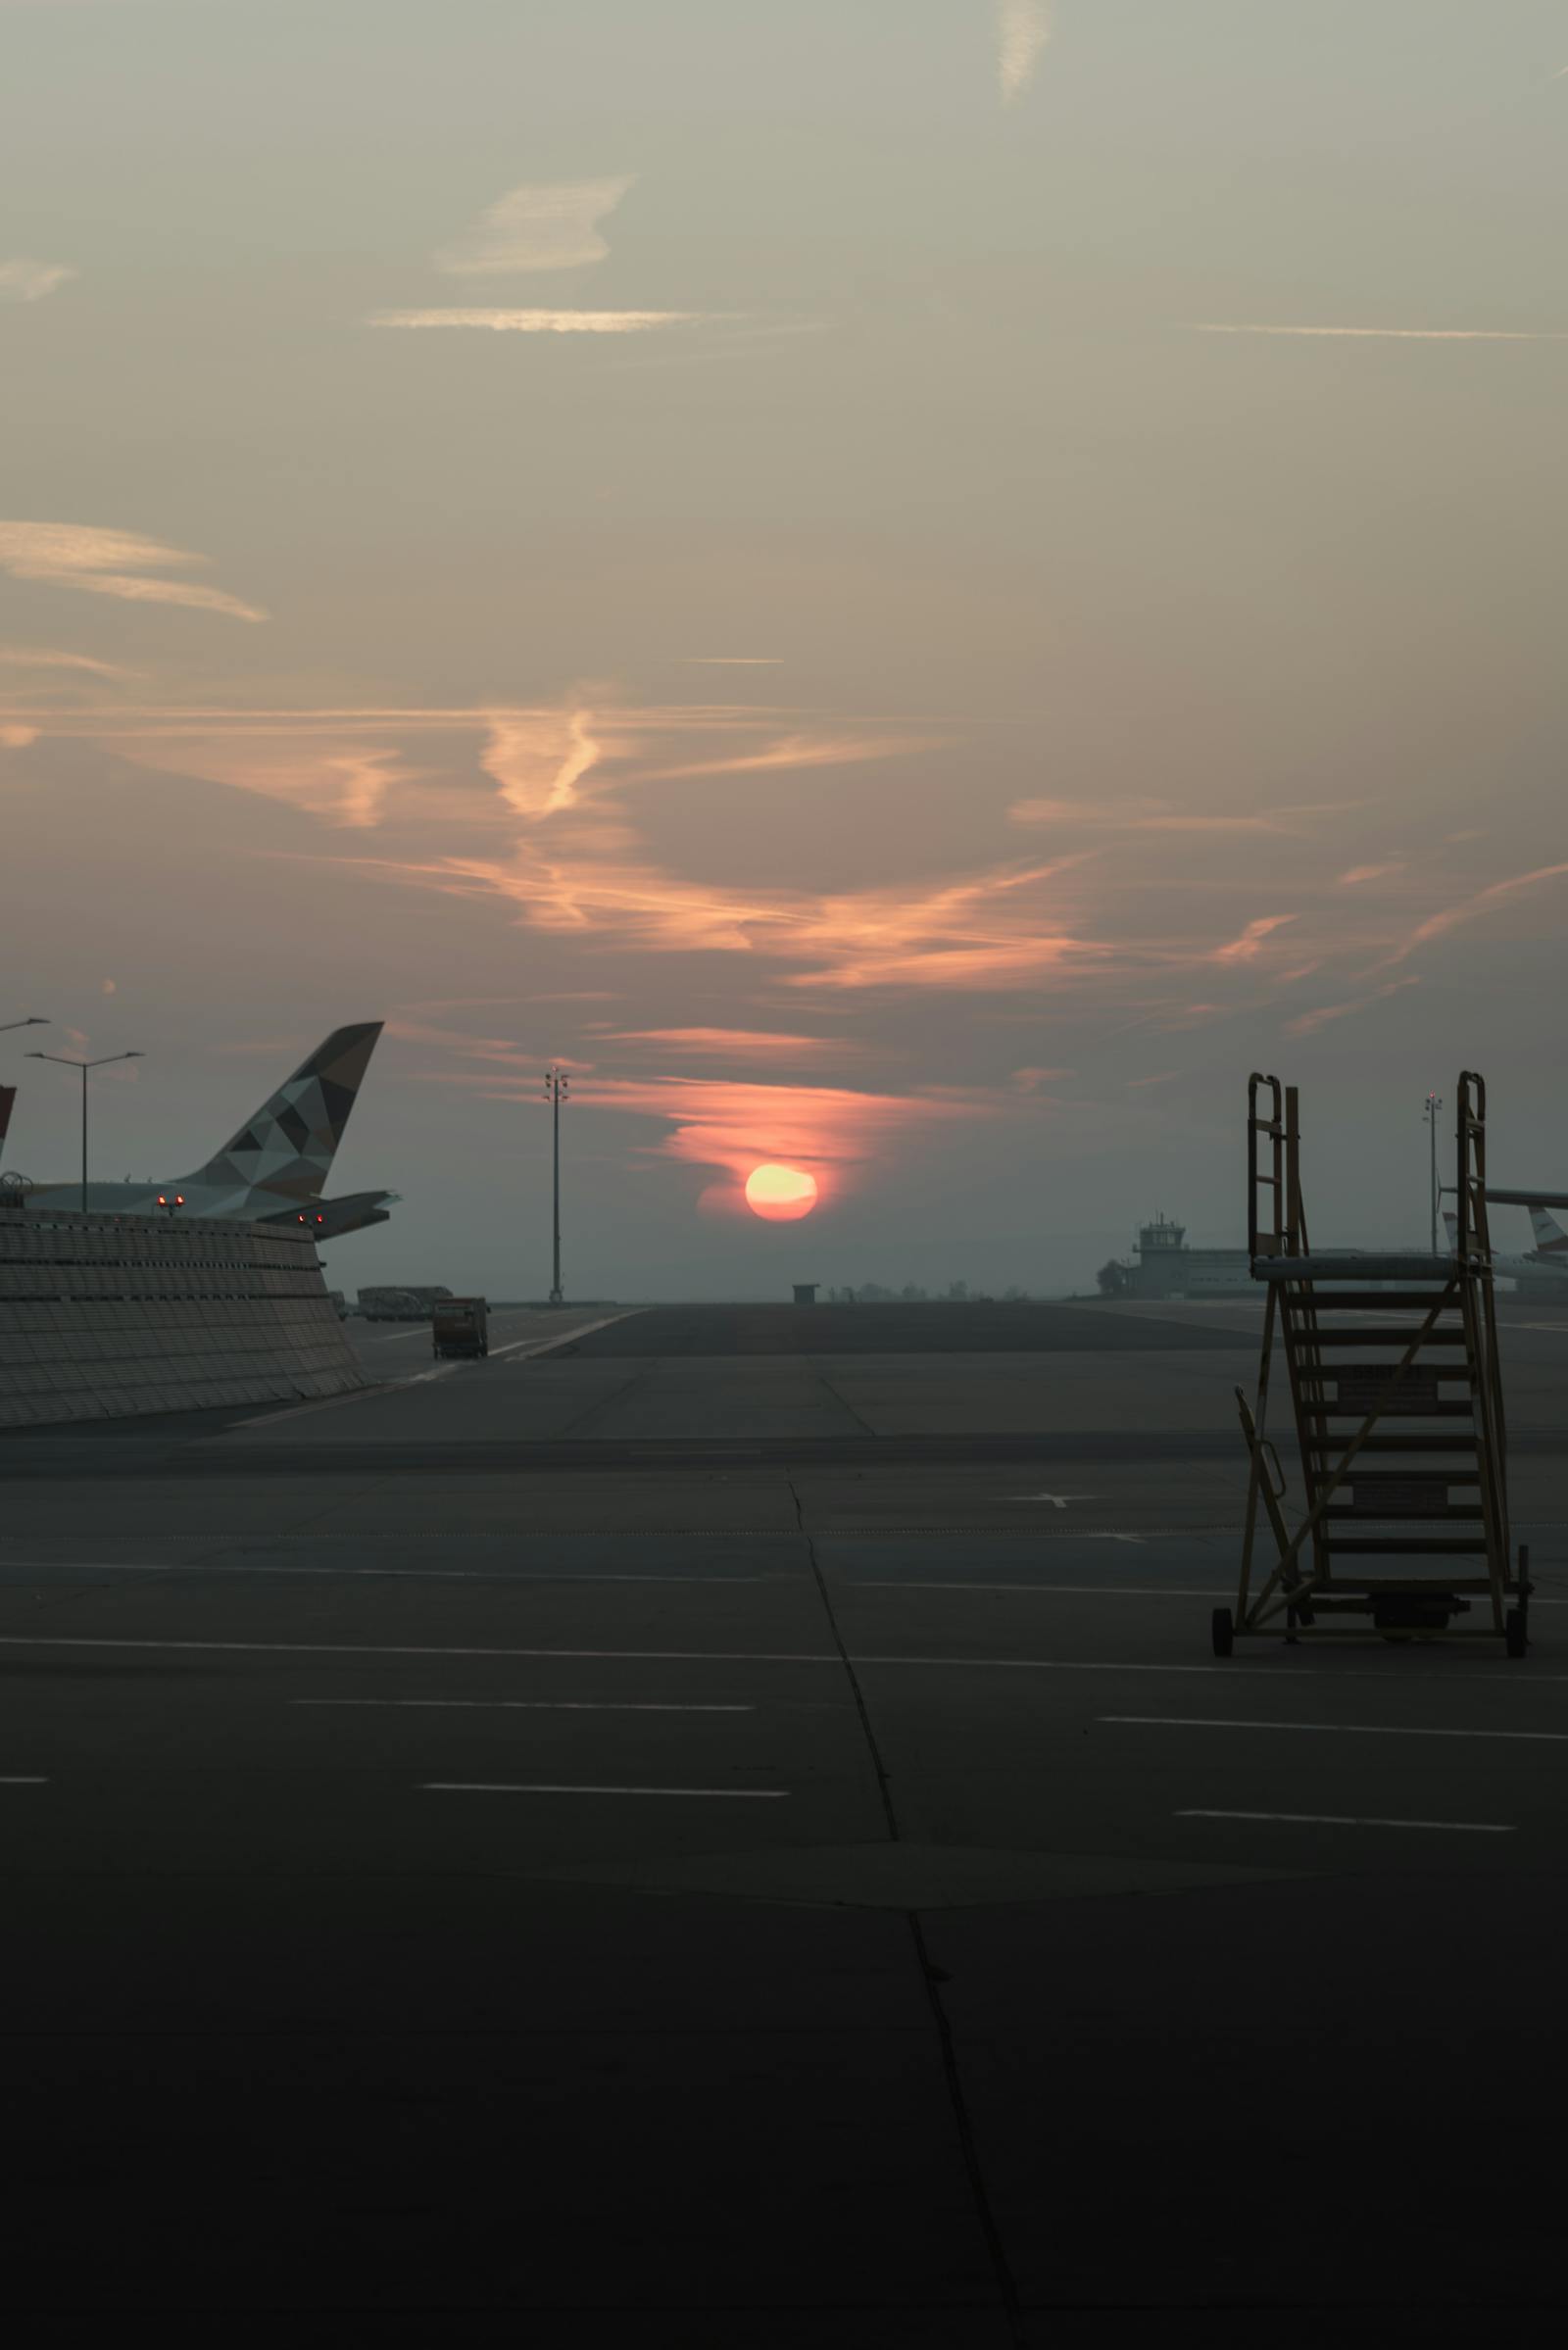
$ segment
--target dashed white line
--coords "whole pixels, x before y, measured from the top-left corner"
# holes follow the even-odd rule
[[[790,1789],[733,1789],[600,1785],[570,1785],[540,1783],[422,1783],[420,1791],[552,1795],[771,1800],[788,1798]]]
[[[1427,1830],[1465,1833],[1516,1833],[1513,1824],[1439,1821],[1331,1815],[1309,1815],[1268,1811],[1231,1810],[1190,1808],[1177,1811],[1171,1816],[1181,1819],[1202,1819],[1377,1828],[1402,1830]]]
[[[1107,1716],[1098,1718],[1102,1723],[1128,1726],[1166,1727],[1456,1738],[1536,1742],[1568,1742],[1568,1733],[1436,1727],[1252,1720],[1232,1718]]]

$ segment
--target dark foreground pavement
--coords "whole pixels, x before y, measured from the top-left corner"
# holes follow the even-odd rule
[[[1207,1613],[1232,1581],[1234,1472],[1142,1450],[1136,1431],[1179,1426],[1164,1353],[1128,1373],[1129,1426],[1082,1478],[963,1461],[573,1467],[428,1464],[395,1398],[187,1445],[204,1473],[116,1474],[108,1447],[17,1452],[0,1550],[0,1830],[9,1914],[0,1953],[8,2155],[5,2305],[21,2314],[515,2314],[542,2342],[990,2344],[1102,2338],[1200,2312],[1229,2339],[1317,2340],[1329,2325],[1545,2338],[1565,2301],[1555,2121],[1562,2107],[1568,1543],[1554,1463],[1534,1457],[1523,1489],[1542,1590],[1534,1652],[1384,1645],[1207,1652]],[[468,1393],[488,1446],[505,1388],[479,1368],[424,1389],[434,1450],[459,1446],[450,1398]],[[1073,1430],[1075,1360],[1043,1354],[1036,1373]],[[368,1433],[343,1455],[305,1433],[364,1413]]]

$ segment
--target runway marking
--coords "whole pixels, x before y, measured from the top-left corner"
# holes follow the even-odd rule
[[[854,1579],[845,1586],[851,1590],[879,1590],[956,1591],[971,1591],[1093,1596],[1117,1595],[1177,1597],[1195,1600],[1233,1599],[1234,1589],[1207,1591],[1160,1587],[1054,1586],[1016,1582],[940,1581],[912,1577],[905,1579]]]
[[[154,1576],[183,1574],[220,1576],[265,1575],[315,1578],[354,1577],[427,1580],[471,1580],[490,1583],[619,1584],[747,1586],[795,1580],[787,1574],[721,1574],[686,1575],[652,1572],[577,1571],[566,1567],[553,1572],[506,1569],[469,1570],[366,1567],[344,1565],[307,1566],[240,1562],[17,1562],[0,1572],[25,1570],[70,1573],[144,1572]]]
[[[48,1785],[47,1779],[40,1776],[11,1775],[0,1775],[0,1786],[26,1787]]]
[[[1464,1833],[1516,1833],[1513,1824],[1436,1821],[1330,1815],[1307,1815],[1279,1812],[1207,1809],[1192,1808],[1177,1811],[1172,1816],[1181,1819],[1206,1819],[1381,1828],[1403,1830],[1428,1830]]]
[[[291,1704],[298,1707],[471,1710],[548,1710],[625,1713],[749,1714],[758,1709],[752,1704],[521,1700],[460,1700],[441,1698],[375,1698],[326,1697],[291,1699]]]
[[[1039,1502],[1050,1503],[1058,1511],[1063,1510],[1072,1502],[1097,1500],[1100,1496],[1092,1494],[1070,1493],[1059,1494],[1052,1492],[1042,1492],[1025,1495],[1011,1495],[1002,1497],[1012,1502]]]
[[[552,1338],[537,1341],[525,1339],[492,1350],[493,1355],[499,1357],[523,1351],[534,1352],[549,1351],[573,1341],[591,1335],[628,1318],[645,1309],[632,1307],[584,1325],[557,1332]]]
[[[456,1657],[534,1660],[795,1664],[843,1668],[845,1659],[836,1652],[664,1651],[549,1647],[519,1647],[138,1639],[115,1636],[37,1635],[0,1635],[0,1648],[43,1648],[175,1653]],[[862,1667],[1106,1673],[1214,1677],[1312,1678],[1317,1667],[1280,1663],[1249,1666],[1234,1661],[1185,1664],[1026,1658],[898,1656],[853,1653],[848,1661]],[[1519,1688],[1519,1673],[1477,1673],[1462,1668],[1465,1681],[1498,1681]],[[1451,1685],[1447,1674],[1401,1674],[1399,1680]],[[1568,1674],[1530,1674],[1531,1687],[1566,1682]],[[1387,1685],[1388,1674],[1350,1669],[1335,1678],[1373,1678]]]
[[[764,1790],[531,1783],[422,1783],[420,1791],[533,1794],[540,1795],[592,1795],[625,1797],[659,1797],[704,1799],[787,1799],[790,1789],[768,1789]]]
[[[353,1394],[303,1403],[281,1411],[268,1412],[233,1423],[225,1435],[235,1430],[270,1426],[283,1421],[342,1405],[358,1403],[448,1377],[461,1369],[471,1366],[471,1358],[437,1363],[431,1370],[401,1379],[376,1383]],[[558,1334],[545,1342],[518,1341],[492,1350],[496,1358],[524,1349],[534,1352],[546,1351],[622,1320],[643,1309],[631,1307],[622,1312]],[[415,1337],[423,1335],[422,1330],[400,1334]]]
[[[1367,1735],[1568,1743],[1568,1733],[1477,1729],[1461,1729],[1309,1722],[1288,1722],[1220,1718],[1108,1716],[1096,1718],[1102,1723],[1129,1726],[1216,1728],[1252,1731],[1289,1731],[1349,1735]]]

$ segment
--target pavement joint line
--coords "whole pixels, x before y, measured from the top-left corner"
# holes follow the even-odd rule
[[[787,1799],[792,1789],[738,1789],[533,1783],[421,1783],[420,1791],[474,1793],[498,1793],[707,1799]]]
[[[128,1650],[139,1652],[306,1655],[430,1656],[532,1660],[795,1664],[844,1669],[839,1653],[688,1651],[375,1643],[160,1640],[114,1636],[0,1635],[0,1647]],[[1309,1664],[1243,1665],[1233,1661],[1184,1664],[1066,1659],[857,1655],[851,1660],[858,1665],[884,1668],[1082,1672],[1219,1677],[1320,1678],[1319,1668]],[[1506,1681],[1517,1689],[1521,1681],[1517,1673],[1466,1673],[1465,1680]],[[1401,1675],[1398,1682],[1450,1683],[1448,1674]],[[1389,1675],[1352,1668],[1334,1677],[1376,1679],[1388,1686]],[[1530,1675],[1531,1685],[1568,1682],[1568,1674]]]
[[[1177,1587],[1055,1586],[1037,1583],[949,1582],[912,1577],[901,1579],[854,1579],[844,1586],[849,1590],[895,1590],[906,1592],[919,1591],[947,1592],[979,1591],[1099,1596],[1156,1596],[1200,1600],[1233,1599],[1234,1588],[1202,1591]]]
[[[1105,1716],[1096,1718],[1106,1725],[1319,1733],[1568,1743],[1568,1733],[1484,1729],[1457,1729],[1442,1727],[1274,1721],[1234,1718]]]
[[[1179,1819],[1199,1819],[1380,1828],[1401,1830],[1429,1830],[1465,1833],[1516,1833],[1514,1824],[1419,1820],[1333,1815],[1309,1815],[1268,1811],[1230,1810],[1191,1808],[1176,1811],[1172,1816]]]
[[[345,1577],[432,1581],[466,1580],[494,1584],[531,1583],[662,1585],[693,1584],[734,1587],[792,1582],[795,1578],[782,1574],[721,1574],[688,1575],[631,1572],[535,1571],[361,1567],[346,1565],[308,1566],[255,1563],[243,1560],[231,1563],[207,1561],[144,1562],[13,1562],[4,1570],[72,1573],[144,1573],[161,1576],[184,1574],[215,1576],[268,1575],[323,1579]]]
[[[304,1697],[288,1701],[295,1707],[466,1710],[536,1710],[627,1713],[685,1713],[721,1715],[750,1714],[758,1709],[750,1703],[689,1703],[623,1701],[489,1700],[430,1698]]]

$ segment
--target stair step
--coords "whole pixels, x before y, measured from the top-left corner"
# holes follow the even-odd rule
[[[1390,1314],[1407,1311],[1429,1312],[1437,1299],[1437,1291],[1348,1291],[1337,1288],[1320,1294],[1316,1300],[1316,1311],[1361,1311]],[[1286,1298],[1287,1310],[1298,1312],[1305,1310],[1304,1301]],[[1445,1310],[1458,1311],[1458,1300],[1452,1300]]]
[[[1475,1524],[1483,1521],[1484,1512],[1480,1504],[1423,1505],[1416,1503],[1396,1506],[1371,1507],[1354,1502],[1348,1504],[1330,1503],[1323,1520],[1331,1526],[1357,1525],[1372,1527],[1395,1520],[1403,1525]]]
[[[1466,1400],[1450,1402],[1389,1402],[1379,1413],[1379,1419],[1399,1418],[1437,1419],[1447,1418],[1471,1419],[1471,1404]],[[1370,1404],[1337,1403],[1322,1405],[1307,1404],[1304,1408],[1305,1416],[1312,1421],[1365,1419]]]
[[[1291,1326],[1287,1341],[1298,1346],[1310,1346],[1357,1348],[1384,1347],[1400,1352],[1418,1341],[1422,1347],[1437,1346],[1463,1347],[1467,1343],[1467,1335],[1462,1328],[1436,1327],[1423,1335],[1420,1325],[1407,1328],[1363,1326],[1352,1329],[1328,1328],[1320,1322],[1310,1330]]]
[[[1346,1537],[1331,1535],[1325,1539],[1324,1546],[1331,1557],[1342,1555],[1435,1555],[1453,1556],[1486,1554],[1489,1546],[1484,1539],[1438,1537]]]
[[[1476,1452],[1478,1448],[1474,1429],[1468,1435],[1420,1432],[1408,1435],[1373,1434],[1363,1439],[1358,1448],[1357,1460],[1370,1453],[1431,1454]],[[1313,1454],[1337,1458],[1349,1438],[1343,1436],[1308,1437],[1306,1449]]]

